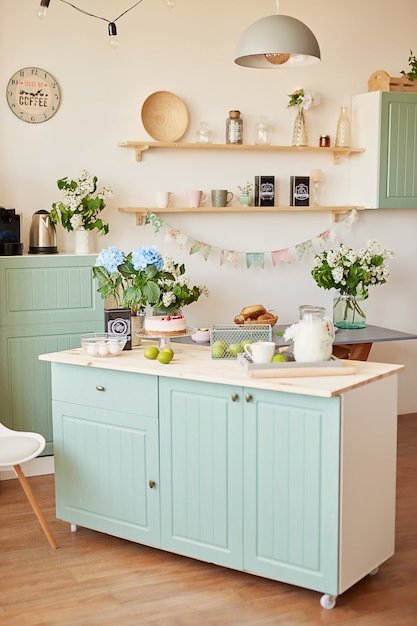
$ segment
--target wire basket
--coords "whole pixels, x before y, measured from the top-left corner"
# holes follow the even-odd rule
[[[268,324],[252,324],[248,325],[234,324],[228,325],[213,325],[210,331],[211,357],[214,359],[236,359],[238,354],[242,352],[244,344],[256,341],[272,341],[272,327]]]

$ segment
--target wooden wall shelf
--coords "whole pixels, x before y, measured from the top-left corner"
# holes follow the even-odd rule
[[[188,213],[199,214],[215,213],[218,214],[236,214],[240,215],[258,213],[301,213],[330,212],[332,215],[332,221],[337,222],[340,215],[343,215],[354,209],[363,211],[364,207],[354,206],[339,206],[335,207],[319,206],[313,206],[303,207],[299,206],[257,207],[246,207],[248,208],[238,207],[200,207],[196,208],[184,207],[175,207],[159,208],[151,207],[147,208],[131,207],[122,207],[118,209],[120,212],[136,214],[136,224],[141,226],[144,222],[144,218],[148,211],[157,214],[164,214],[166,215],[179,213],[184,214]]]
[[[256,145],[244,144],[240,145],[230,144],[165,142],[128,141],[118,143],[120,147],[134,148],[135,154],[135,160],[139,162],[142,160],[142,153],[154,149],[177,149],[212,150],[245,151],[270,151],[301,152],[316,152],[333,154],[333,163],[337,165],[342,157],[365,152],[365,148],[305,147],[265,145]]]

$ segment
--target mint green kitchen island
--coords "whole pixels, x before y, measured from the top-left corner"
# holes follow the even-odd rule
[[[78,525],[172,552],[321,592],[321,606],[333,609],[337,596],[366,576],[373,573],[394,553],[397,407],[397,375],[403,366],[351,361],[356,373],[337,376],[294,378],[253,378],[244,373],[236,361],[211,360],[209,347],[179,344],[173,361],[168,366],[144,358],[142,347],[113,358],[91,358],[78,349],[42,355],[38,358],[51,362],[57,517],[70,523],[74,531]]]

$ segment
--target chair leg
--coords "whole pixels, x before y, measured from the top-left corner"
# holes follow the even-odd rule
[[[51,548],[55,549],[59,548],[52,533],[45,519],[43,514],[38,505],[31,488],[22,470],[21,469],[20,465],[14,465],[14,468],[17,474],[18,479],[41,526],[47,538]]]

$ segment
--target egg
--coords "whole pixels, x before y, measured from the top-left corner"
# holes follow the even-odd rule
[[[118,342],[111,342],[109,345],[109,350],[112,355],[118,355],[121,350],[121,348]]]
[[[98,353],[98,348],[97,344],[90,344],[88,345],[87,346],[87,350],[88,354],[92,356],[96,356]]]
[[[104,342],[103,344],[99,344],[98,349],[98,354],[101,356],[107,356],[109,353],[109,348]]]

